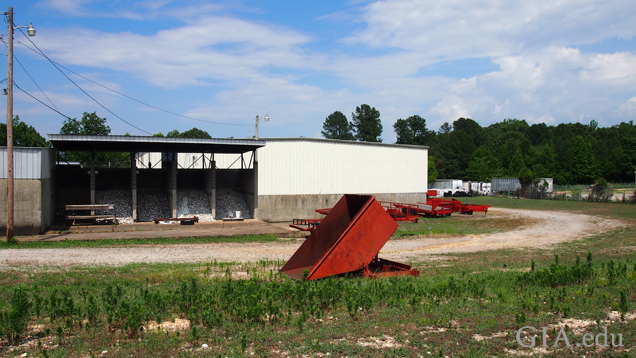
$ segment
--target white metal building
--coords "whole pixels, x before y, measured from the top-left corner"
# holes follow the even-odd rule
[[[428,147],[403,145],[305,138],[266,138],[266,145],[257,150],[258,168],[258,205],[255,217],[268,221],[285,221],[295,217],[321,217],[313,210],[333,206],[343,194],[373,194],[379,200],[414,203],[426,200],[428,168]]]

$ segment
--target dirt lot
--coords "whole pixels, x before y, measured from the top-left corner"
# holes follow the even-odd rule
[[[589,215],[552,211],[514,210],[493,208],[488,213],[489,217],[505,217],[513,219],[531,219],[533,225],[502,233],[441,238],[416,237],[390,240],[380,252],[383,258],[401,261],[424,261],[435,257],[429,255],[463,252],[471,252],[504,248],[537,247],[545,247],[558,243],[572,240],[624,226],[623,222]],[[292,239],[284,242],[260,243],[220,243],[101,248],[43,249],[12,249],[0,250],[0,268],[11,266],[32,265],[57,266],[88,265],[123,265],[131,263],[187,262],[230,261],[243,262],[264,259],[278,259],[287,260],[303,241]]]

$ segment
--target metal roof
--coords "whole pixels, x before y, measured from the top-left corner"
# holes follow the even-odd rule
[[[56,149],[62,151],[96,151],[119,152],[167,152],[190,153],[243,153],[255,150],[266,145],[266,140],[222,138],[203,139],[199,138],[183,138],[140,136],[108,135],[104,136],[98,135],[72,135],[48,134],[49,140]]]
[[[368,142],[348,140],[343,140],[320,138],[294,137],[287,137],[283,138],[269,137],[271,138],[264,137],[259,138],[267,143],[267,141],[286,142],[300,141],[315,142],[321,142],[337,144],[358,145],[374,146],[387,147],[410,148],[415,149],[429,149],[428,146],[413,145],[401,144],[397,144],[377,142]]]

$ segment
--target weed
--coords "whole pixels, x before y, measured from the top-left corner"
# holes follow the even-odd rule
[[[19,285],[14,290],[10,301],[11,307],[8,312],[2,312],[2,317],[3,324],[0,325],[0,328],[4,328],[5,335],[10,344],[14,344],[19,343],[21,336],[25,333],[29,317],[29,311],[32,303],[30,301],[28,297],[28,291],[26,285]]]
[[[624,323],[625,321],[625,315],[628,311],[629,309],[627,295],[626,293],[623,289],[620,293],[620,300],[619,309],[621,313],[621,319]]]

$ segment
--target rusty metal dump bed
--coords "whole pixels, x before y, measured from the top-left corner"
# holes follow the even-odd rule
[[[344,195],[326,216],[280,271],[293,278],[302,278],[304,270],[308,271],[307,280],[317,279],[358,271],[367,276],[384,276],[404,274],[420,275],[416,270],[411,270],[410,266],[376,258],[378,253],[398,227],[397,223],[386,212],[373,196],[363,195]]]

